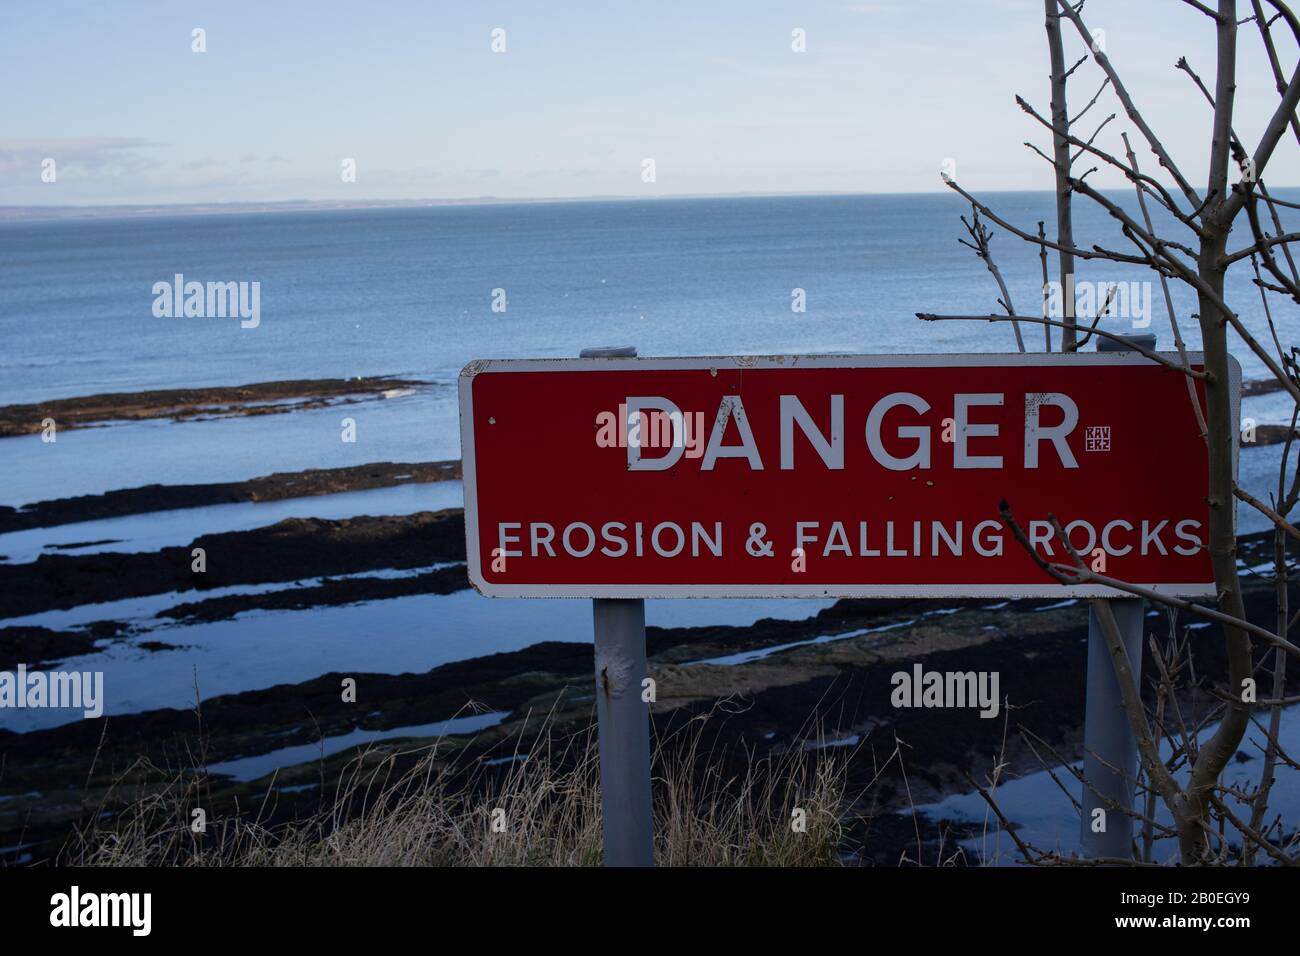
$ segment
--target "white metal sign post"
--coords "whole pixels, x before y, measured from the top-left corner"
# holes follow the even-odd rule
[[[645,603],[643,599],[593,598],[596,694],[598,724],[604,858],[605,866],[654,866],[648,704],[642,701],[642,686],[647,672],[645,637]],[[595,347],[580,351],[581,358],[636,358],[635,347]]]
[[[1127,860],[1132,854],[1132,819],[1128,814],[1133,805],[1138,757],[1136,739],[1124,707],[1109,648],[1095,611],[1090,609],[1088,625],[1088,652],[1085,712],[1083,784],[1081,811],[1080,846],[1084,857]],[[1136,680],[1140,688],[1145,602],[1138,597],[1108,600]]]

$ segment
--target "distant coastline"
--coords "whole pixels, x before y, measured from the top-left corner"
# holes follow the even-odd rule
[[[447,206],[522,205],[681,200],[844,197],[853,196],[937,196],[950,195],[946,189],[920,193],[867,193],[832,191],[822,192],[772,192],[692,193],[644,195],[618,194],[575,197],[538,197],[522,198],[487,196],[453,199],[398,199],[246,201],[204,203],[84,205],[16,205],[0,206],[0,223],[15,222],[65,221],[87,219],[123,219],[268,213],[421,208]],[[1048,192],[1048,190],[1024,190],[1015,192]]]
[[[891,192],[815,191],[647,194],[615,194],[571,197],[497,197],[383,199],[247,201],[184,203],[77,205],[0,205],[0,224],[61,221],[127,219],[254,214],[502,205],[534,205],[650,201],[787,198],[876,197],[953,196],[946,188],[920,192],[913,191]],[[978,193],[987,196],[1050,193],[1049,189],[1006,190],[984,189]],[[1272,191],[1283,194],[1300,190],[1300,186],[1275,186]],[[1101,191],[1127,198],[1131,193],[1124,189],[1105,189]]]

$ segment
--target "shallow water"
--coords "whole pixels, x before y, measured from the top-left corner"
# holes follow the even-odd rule
[[[325,583],[326,577],[311,578],[262,584],[238,585],[200,590],[175,591],[52,610],[0,620],[0,626],[40,626],[57,630],[77,628],[99,621],[114,620],[144,629],[159,627],[183,627],[170,619],[158,617],[159,613],[179,604],[233,596],[258,595],[299,588],[317,587]],[[462,562],[446,562],[425,567],[404,569],[380,569],[353,574],[329,576],[328,580],[334,581],[412,577],[453,566]],[[311,613],[306,611],[277,611],[288,614]]]
[[[444,663],[500,651],[521,649],[542,640],[591,641],[590,603],[583,600],[487,600],[471,590],[444,596],[422,595],[348,606],[297,611],[247,612],[227,621],[180,625],[153,616],[178,602],[236,594],[251,594],[315,584],[318,580],[147,596],[0,621],[0,625],[30,625],[65,629],[101,620],[122,620],[147,629],[129,640],[110,643],[99,652],[64,662],[65,669],[105,670],[109,713],[127,713],[167,706],[185,706],[192,698],[195,666],[204,696],[309,680],[328,672],[421,672]],[[460,482],[442,482],[265,503],[247,503],[142,515],[2,536],[0,544],[18,543],[30,553],[37,543],[127,536],[133,547],[188,543],[190,532],[253,527],[290,515],[343,517],[363,513],[394,513],[457,504]],[[739,600],[647,601],[647,623],[663,626],[747,625],[763,617],[807,619],[833,601]],[[1247,448],[1241,457],[1244,484],[1258,494],[1273,486],[1282,445]],[[75,712],[48,711],[0,712],[0,726],[19,731],[57,725],[75,717]],[[1241,531],[1265,530],[1270,523],[1245,505],[1238,505]],[[780,651],[778,647],[720,657],[708,663],[739,664]],[[156,640],[180,646],[179,650],[144,652],[135,644]],[[372,572],[351,577],[393,576],[420,573],[415,569],[401,572]]]
[[[202,535],[261,528],[289,518],[345,519],[363,515],[399,515],[463,507],[463,489],[460,481],[443,481],[262,502],[242,502],[125,516],[0,534],[0,554],[10,563],[32,562],[42,553],[83,554],[102,552],[143,552],[187,544]],[[87,542],[106,542],[74,548],[50,546]]]
[[[196,678],[202,698],[310,680],[326,673],[421,673],[452,661],[524,648],[544,640],[592,643],[592,602],[584,600],[486,599],[469,589],[449,595],[419,595],[361,604],[296,611],[254,611],[227,620],[183,626],[166,624],[127,640],[110,642],[94,653],[66,659],[59,670],[104,672],[105,715],[125,714],[165,707],[192,707]],[[746,626],[764,617],[802,621],[835,603],[827,600],[654,600],[645,602],[648,626],[683,627],[725,624]],[[0,710],[0,728],[23,732],[58,725],[80,717],[80,711],[53,709]],[[138,646],[139,641],[160,641],[180,646],[176,650],[148,651]],[[22,621],[53,626],[55,618],[36,615]]]
[[[39,435],[0,439],[0,504],[18,506],[38,501],[144,486],[151,483],[180,484],[237,481],[282,472],[361,465],[379,461],[422,462],[459,459],[458,410],[454,389],[434,385],[413,395],[340,408],[313,409],[282,414],[188,422],[153,420],[59,432],[56,441],[44,444]],[[356,421],[355,442],[342,442],[342,422],[346,417]]]
[[[687,662],[690,665],[715,665],[732,666],[741,665],[764,659],[788,650],[855,638],[868,634],[891,630],[916,623],[913,619],[884,625],[880,627],[814,637],[805,640],[770,646],[753,650]]]
[[[995,792],[996,801],[1006,817],[1017,826],[1016,834],[1023,840],[1043,851],[1057,851],[1066,855],[1080,851],[1079,816],[1067,796],[1045,770],[1001,782]],[[979,793],[953,795],[938,802],[917,807],[918,812],[932,819],[958,820],[983,825],[982,836],[962,843],[970,855],[988,865],[1015,865],[1021,857],[1013,841],[998,828],[998,822]],[[1232,760],[1224,771],[1222,784],[1251,792],[1257,786],[1262,765],[1263,734],[1253,724],[1239,750],[1251,758],[1245,761]],[[1300,818],[1300,773],[1278,762],[1276,782],[1270,800],[1270,819],[1278,814],[1292,825]],[[1283,710],[1280,738],[1282,748],[1292,755],[1300,749],[1300,705]],[[1156,862],[1173,862],[1178,850],[1169,839],[1155,843]],[[1053,768],[1053,772],[1077,799],[1082,786],[1064,768]],[[1157,800],[1156,821],[1169,826],[1172,819],[1162,801]],[[1249,810],[1229,804],[1238,817],[1248,818]],[[1211,725],[1198,736],[1200,740],[1208,739],[1216,727]],[[1169,758],[1171,750],[1166,740],[1161,747],[1162,758]],[[1174,775],[1183,783],[1188,776],[1185,768]],[[982,780],[987,771],[977,770],[974,775]],[[1261,851],[1259,860],[1268,861]]]
[[[313,760],[319,760],[353,747],[384,740],[408,737],[415,738],[433,738],[469,734],[501,722],[509,715],[503,711],[480,714],[470,714],[432,723],[381,730],[356,729],[350,733],[324,738],[314,743],[281,748],[267,753],[211,764],[207,768],[210,773],[229,776],[239,781],[252,781],[267,775],[279,768],[293,766]]]

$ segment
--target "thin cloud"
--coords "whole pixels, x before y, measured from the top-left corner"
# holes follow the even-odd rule
[[[75,170],[91,175],[110,175],[133,174],[157,166],[158,162],[138,152],[163,145],[142,138],[122,137],[82,137],[74,138],[0,141],[0,175],[38,174],[45,159],[54,159],[60,171]]]

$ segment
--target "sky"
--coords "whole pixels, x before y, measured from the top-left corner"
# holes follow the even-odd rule
[[[1042,0],[873,0],[866,2],[555,0],[551,2],[352,0],[42,2],[0,4],[0,206],[253,202],[292,200],[558,198],[736,193],[941,191],[940,168],[950,160],[962,185],[978,191],[1051,188],[1050,168],[1023,141],[1051,150],[1049,135],[1014,104],[1017,92],[1048,113],[1048,66]],[[1193,183],[1205,181],[1211,116],[1207,103],[1174,62],[1183,54],[1209,81],[1215,56],[1212,21],[1180,0],[1088,0],[1084,12],[1136,102]],[[1250,24],[1241,28],[1236,129],[1251,144],[1278,102],[1258,35]],[[1103,74],[1089,62],[1070,78],[1070,98],[1076,112],[1095,93]],[[1275,186],[1300,184],[1300,151],[1290,149],[1265,176]],[[1083,120],[1084,133],[1120,105],[1107,93]],[[1097,139],[1102,148],[1122,150],[1123,112]],[[1067,57],[1071,62],[1086,49],[1067,23]],[[1295,64],[1296,44],[1278,33],[1283,63]],[[1122,180],[1102,172],[1089,182],[1119,186]],[[202,30],[205,52],[195,52],[194,30]],[[42,180],[51,159],[55,181]]]

